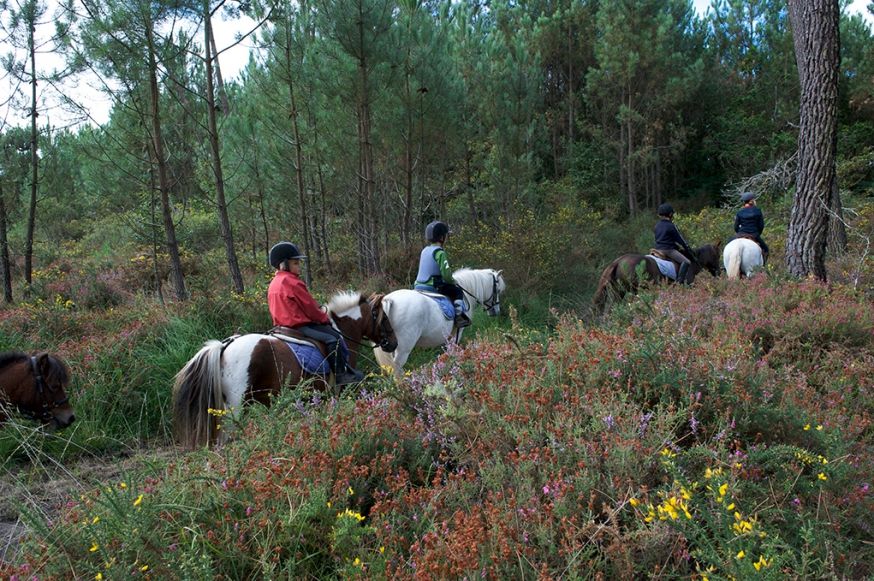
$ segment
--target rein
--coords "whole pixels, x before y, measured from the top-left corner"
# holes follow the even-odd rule
[[[500,304],[500,298],[497,287],[498,287],[498,279],[496,275],[490,272],[492,279],[492,293],[490,298],[481,302],[485,310],[489,310]],[[456,285],[466,294],[478,302],[480,302],[477,296],[472,293],[456,282]]]

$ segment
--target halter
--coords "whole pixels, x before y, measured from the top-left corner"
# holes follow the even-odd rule
[[[27,411],[23,412],[24,414],[40,420],[52,419],[51,410],[67,403],[70,398],[66,397],[52,402],[48,399],[47,394],[48,390],[45,384],[44,378],[39,370],[36,357],[32,355],[29,359],[31,369],[37,393],[42,401],[42,409],[40,413]]]

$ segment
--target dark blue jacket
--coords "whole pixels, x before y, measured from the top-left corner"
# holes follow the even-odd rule
[[[745,207],[738,211],[735,218],[734,227],[734,232],[760,236],[764,228],[764,220],[762,211],[757,207],[756,206]]]
[[[691,254],[692,250],[683,238],[677,228],[672,221],[665,219],[660,219],[655,226],[654,230],[655,238],[655,248],[659,250],[673,250],[679,247],[684,249]]]

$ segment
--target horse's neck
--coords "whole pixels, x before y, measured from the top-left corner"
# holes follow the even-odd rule
[[[460,282],[464,291],[466,301],[476,303],[482,303],[488,298],[484,296],[485,289],[485,285],[484,281],[487,271],[482,271],[468,270],[463,273],[460,281],[456,278],[456,282]]]

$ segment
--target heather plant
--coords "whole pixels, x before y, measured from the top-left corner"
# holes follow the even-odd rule
[[[597,327],[569,314],[547,316],[548,326],[532,326],[509,304],[504,321],[489,319],[461,345],[444,350],[396,384],[388,376],[372,373],[363,390],[332,399],[303,387],[285,390],[270,408],[250,406],[230,429],[235,436],[220,450],[191,452],[124,478],[127,491],[118,482],[84,493],[28,541],[20,561],[8,574],[96,576],[118,575],[212,577],[498,578],[600,576],[607,578],[692,577],[700,579],[810,577],[864,578],[872,573],[873,552],[866,541],[874,527],[870,474],[874,473],[871,441],[872,315],[868,299],[853,288],[784,280],[779,275],[742,281],[704,280],[689,288],[653,289],[618,307]],[[191,320],[221,326],[246,303],[217,307],[204,303],[190,308]],[[183,344],[196,334],[170,318]]]

